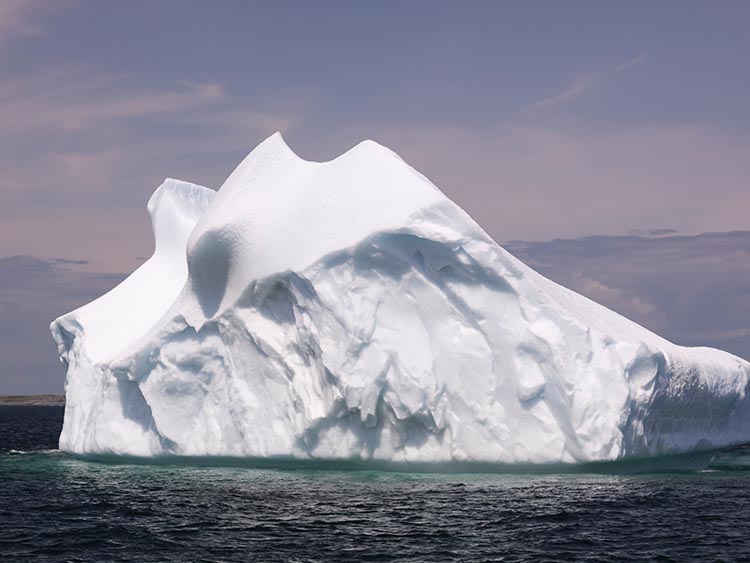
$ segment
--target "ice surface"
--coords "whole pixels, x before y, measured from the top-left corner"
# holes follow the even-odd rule
[[[750,440],[749,363],[722,351],[677,346],[617,314],[540,276],[497,245],[470,217],[394,153],[372,141],[363,142],[331,162],[315,163],[297,158],[277,133],[256,148],[217,191],[168,179],[149,201],[156,243],[154,255],[119,286],[97,300],[54,321],[51,328],[67,371],[65,420],[59,446],[66,451],[89,454],[284,457],[307,459],[370,459],[411,462],[476,461],[510,463],[584,462],[691,452]]]

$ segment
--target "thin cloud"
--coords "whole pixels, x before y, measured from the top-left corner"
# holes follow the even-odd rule
[[[676,230],[676,229],[663,228],[659,229],[646,229],[642,230],[638,229],[631,229],[629,234],[634,236],[649,237],[656,237],[676,235],[679,231]]]
[[[532,104],[521,110],[520,114],[526,114],[535,113],[539,111],[557,108],[568,104],[586,95],[592,91],[598,82],[598,75],[594,73],[590,73],[578,77],[565,89],[562,91]]]
[[[647,52],[641,52],[636,56],[616,66],[613,73],[611,69],[587,73],[574,78],[570,84],[564,90],[529,105],[520,111],[519,115],[523,116],[547,110],[560,108],[588,95],[601,83],[611,79],[613,75],[642,64],[647,58]]]
[[[639,65],[646,61],[647,57],[647,52],[642,52],[634,57],[628,60],[616,67],[616,72],[619,73]]]
[[[69,70],[38,76],[23,77],[7,81],[0,91],[0,119],[6,132],[25,133],[35,130],[83,130],[98,122],[144,117],[160,114],[178,113],[219,103],[224,100],[224,86],[218,83],[180,82],[171,89],[153,90],[137,90],[123,85],[124,80],[113,76],[90,75],[80,70]]]

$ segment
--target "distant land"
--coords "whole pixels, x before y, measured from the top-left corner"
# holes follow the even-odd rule
[[[0,406],[8,406],[12,405],[17,406],[65,406],[65,397],[62,395],[11,395],[9,396],[0,396]]]

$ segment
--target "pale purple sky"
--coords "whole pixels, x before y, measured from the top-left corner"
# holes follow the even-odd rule
[[[7,322],[11,304],[34,298],[17,279],[26,270],[60,279],[41,318],[90,295],[63,284],[103,291],[120,273],[132,270],[153,249],[145,202],[164,177],[175,177],[217,188],[241,158],[270,133],[280,129],[293,149],[307,159],[330,159],[367,137],[393,148],[469,212],[498,241],[625,235],[633,230],[674,229],[687,236],[709,231],[750,231],[750,3],[742,1],[540,2],[194,2],[183,0],[108,2],[77,0],[0,0],[0,258],[23,254],[41,262],[4,262],[0,277],[0,304]],[[746,260],[745,247],[729,236],[723,250]],[[0,351],[4,366],[23,371],[13,350]],[[640,279],[642,272],[632,269],[621,278]],[[656,293],[653,308],[666,306]]]

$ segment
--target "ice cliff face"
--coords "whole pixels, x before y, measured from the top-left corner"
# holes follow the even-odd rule
[[[156,244],[153,257],[107,295],[52,322],[52,331],[67,371],[65,420],[59,446],[65,451],[153,456],[162,454],[421,461],[483,461],[509,463],[581,462],[688,452],[750,440],[750,364],[716,349],[678,347],[619,315],[540,276],[499,247],[469,216],[390,150],[367,140],[331,162],[317,163],[300,160],[276,134],[257,147],[230,176],[218,192],[175,180],[166,180],[149,201]]]

